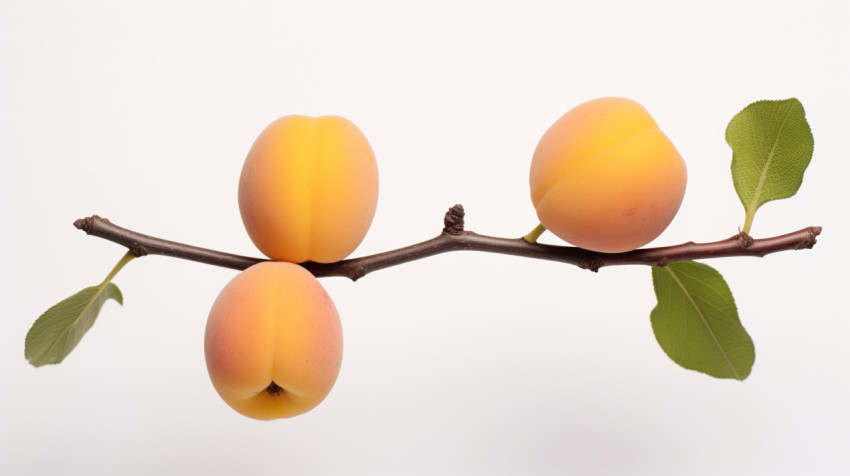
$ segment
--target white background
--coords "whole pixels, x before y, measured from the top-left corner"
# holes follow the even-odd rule
[[[847,219],[848,55],[848,1],[760,2],[319,2],[221,2],[1,1],[0,10],[0,185],[3,313],[0,335],[0,474],[424,474],[825,475],[850,473],[850,314],[847,310]],[[258,256],[239,218],[235,192],[242,161],[255,136],[274,118],[288,114],[339,114],[353,120],[368,136],[378,157],[381,181],[379,206],[369,234],[354,255],[372,254],[436,236],[446,209],[457,202],[466,206],[468,229],[497,236],[519,237],[537,224],[527,188],[529,160],[539,137],[558,116],[585,100],[607,95],[629,96],[645,105],[685,157],[690,172],[687,194],[677,219],[653,245],[727,238],[741,226],[745,215],[732,186],[724,130],[729,119],[752,100],[800,98],[816,138],[814,157],[798,196],[762,207],[751,231],[759,238],[818,224],[825,228],[814,250],[711,261],[733,288],[741,318],[756,344],[756,365],[746,382],[717,380],[676,366],[655,343],[648,317],[655,300],[647,267],[605,268],[598,274],[559,264],[477,253],[452,253],[375,273],[355,283],[339,278],[322,280],[341,313],[346,341],[343,368],[334,390],[322,405],[298,418],[262,423],[239,416],[220,400],[207,378],[202,347],[206,315],[217,292],[236,272],[169,258],[149,257],[131,263],[115,280],[125,294],[124,308],[109,301],[93,329],[63,364],[35,369],[24,360],[24,337],[33,320],[53,303],[103,278],[125,250],[72,228],[73,220],[96,213],[141,232],[211,248]]]

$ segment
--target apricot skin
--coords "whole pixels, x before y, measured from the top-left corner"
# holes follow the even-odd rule
[[[307,261],[334,262],[345,258],[359,245],[369,228],[377,205],[378,175],[374,154],[368,141],[356,125],[344,118],[336,116],[311,117],[294,115],[283,117],[271,123],[258,137],[247,155],[240,177],[238,194],[240,211],[247,232],[260,251],[274,260],[298,263]]]
[[[255,419],[266,420],[295,416],[314,408],[328,395],[339,373],[342,355],[342,333],[340,321],[334,305],[316,278],[299,265],[282,262],[262,262],[243,271],[225,286],[212,306],[205,332],[205,353],[208,371],[215,389],[226,403],[239,413]]]
[[[538,144],[532,160],[530,179],[532,201],[542,225],[562,239],[578,247],[601,252],[624,252],[638,248],[652,241],[666,229],[680,207],[686,187],[687,173],[683,159],[646,110],[638,103],[629,99],[612,97],[591,100],[576,107],[557,120],[545,133]]]

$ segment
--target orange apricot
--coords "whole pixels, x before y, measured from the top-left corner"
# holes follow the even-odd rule
[[[531,198],[541,224],[560,238],[578,247],[601,252],[623,252],[638,248],[652,241],[666,229],[678,210],[683,199],[687,178],[685,163],[678,152],[643,106],[629,99],[610,97],[592,100],[575,107],[560,118],[547,130],[539,142],[533,156],[530,177]]]
[[[269,125],[257,138],[247,156],[240,176],[238,196],[241,215],[248,234],[259,250],[272,259],[297,263],[306,261],[333,262],[345,258],[359,245],[369,228],[377,205],[378,183],[377,166],[372,148],[363,133],[349,120],[336,116],[309,117],[293,115],[280,118]]]
[[[208,371],[214,387],[224,401],[236,411],[251,418],[266,420],[295,416],[314,408],[328,395],[337,378],[342,359],[342,333],[340,320],[331,300],[315,277],[299,265],[283,262],[261,262],[240,273],[224,287],[212,306],[205,332],[205,354]]]

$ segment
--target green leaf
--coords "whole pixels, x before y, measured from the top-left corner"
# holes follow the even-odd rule
[[[767,201],[792,197],[801,185],[804,172],[812,158],[814,141],[802,104],[795,98],[785,100],[765,100],[750,104],[732,118],[726,129],[726,141],[734,152],[731,167],[735,189],[745,209],[746,216],[743,231],[749,233],[756,210]]]
[[[118,287],[110,282],[105,282],[100,285],[88,287],[54,305],[38,318],[30,329],[25,340],[25,356],[30,363],[37,367],[47,364],[56,364],[62,361],[76,346],[94,323],[104,303],[111,298],[123,305],[123,297]]]
[[[685,261],[652,268],[652,279],[658,303],[651,313],[650,318],[655,337],[666,354],[675,362],[683,367],[705,373],[714,377],[743,380],[749,375],[755,358],[753,342],[740,322],[732,293],[720,273],[708,265],[691,261]]]

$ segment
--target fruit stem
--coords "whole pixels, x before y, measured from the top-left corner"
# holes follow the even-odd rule
[[[529,243],[536,243],[538,239],[547,229],[540,223],[529,233],[522,238]]]

